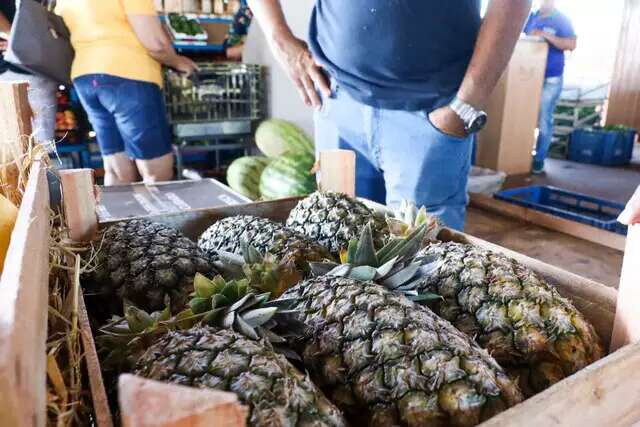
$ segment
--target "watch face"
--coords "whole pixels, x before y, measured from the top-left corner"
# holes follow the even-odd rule
[[[483,129],[485,126],[487,122],[488,117],[486,113],[481,113],[476,117],[472,120],[472,121],[467,127],[467,132],[470,134],[476,133]]]

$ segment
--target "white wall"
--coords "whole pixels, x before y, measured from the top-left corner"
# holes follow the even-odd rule
[[[294,86],[271,53],[262,30],[259,25],[251,25],[245,47],[243,59],[244,62],[264,65],[268,67],[268,73],[267,82],[268,86],[269,116],[288,120],[302,127],[309,135],[313,135],[313,110],[302,102],[298,95]],[[308,28],[311,12],[316,0],[281,0],[286,18],[295,35],[306,41],[308,34]]]

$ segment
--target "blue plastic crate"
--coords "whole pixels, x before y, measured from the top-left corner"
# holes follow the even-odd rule
[[[621,204],[547,186],[534,186],[503,191],[494,196],[498,199],[560,217],[624,235],[627,235],[627,227],[617,222],[618,217],[625,207]]]
[[[631,160],[635,138],[635,131],[609,131],[601,129],[576,129],[572,134],[569,146],[569,160],[584,163],[606,166],[623,166],[629,164]]]

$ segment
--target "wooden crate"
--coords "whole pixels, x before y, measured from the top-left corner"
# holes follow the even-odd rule
[[[629,425],[640,420],[640,370],[640,344],[625,347],[537,395],[484,423],[485,427],[498,427],[514,425],[546,426],[567,425]],[[595,327],[604,344],[608,348],[615,318],[617,291],[600,284],[512,251],[465,234],[446,230],[441,236],[444,240],[469,243],[501,253],[513,258],[535,271],[550,282],[556,284],[562,295],[571,299],[577,307]],[[190,238],[195,239],[215,221],[231,215],[249,214],[268,218],[283,222],[299,199],[286,199],[278,201],[259,203],[213,209],[206,209],[188,213],[167,215],[149,218],[179,229]],[[94,389],[95,400],[106,403],[95,410],[99,412],[97,419],[110,419],[103,389]],[[90,357],[89,375],[97,378],[93,382],[102,383],[100,369],[96,358]],[[90,354],[94,354],[94,349],[88,349]],[[110,424],[98,423],[102,427]]]
[[[31,168],[30,176],[23,199],[0,281],[0,426],[44,426],[46,422],[46,354],[50,226],[49,197],[45,164],[37,160]]]

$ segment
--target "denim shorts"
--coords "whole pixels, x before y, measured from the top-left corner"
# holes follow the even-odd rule
[[[82,104],[94,129],[102,154],[106,156],[125,152],[131,159],[146,160],[160,157],[172,152],[171,135],[166,114],[164,99],[160,87],[156,84],[101,74],[92,74],[75,78],[74,84]]]

